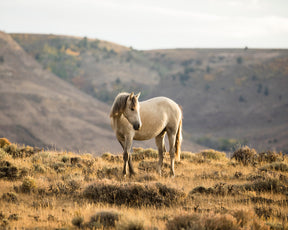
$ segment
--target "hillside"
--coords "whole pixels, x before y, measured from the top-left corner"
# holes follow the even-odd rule
[[[46,69],[72,84],[81,90],[110,105],[118,91],[142,91],[141,100],[155,96],[164,95],[172,98],[182,105],[184,113],[184,139],[203,145],[231,152],[236,145],[247,144],[260,150],[267,149],[276,149],[288,152],[288,116],[288,89],[288,50],[223,49],[185,49],[163,50],[140,51],[94,39],[50,35],[12,34],[13,38],[33,57]]]
[[[170,69],[167,77],[163,78],[155,90],[154,95],[160,94],[176,98],[184,108],[184,124],[192,139],[204,145],[209,145],[214,148],[222,148],[231,144],[235,143],[235,139],[261,150],[268,148],[282,150],[287,152],[288,127],[288,92],[287,88],[288,82],[288,50],[218,50],[205,49],[201,50],[163,50],[158,52],[154,51],[148,52],[152,60],[159,61],[159,65],[165,66]]]
[[[182,152],[181,161],[176,163],[175,168],[176,178],[171,178],[169,172],[169,156],[165,155],[162,178],[155,172],[158,159],[157,151],[150,149],[135,148],[132,156],[137,175],[130,177],[122,177],[123,160],[121,156],[105,153],[98,157],[94,157],[90,154],[78,155],[74,153],[47,151],[35,152],[33,148],[0,142],[0,229],[16,229],[20,228],[33,229],[129,229],[150,230],[165,229],[169,230],[182,229],[212,230],[217,229],[242,230],[246,229],[257,230],[279,229],[287,230],[287,221],[288,205],[287,195],[288,173],[288,158],[276,152],[269,152],[256,153],[254,149],[242,148],[234,152],[235,159],[228,159],[225,153],[212,150],[206,150],[198,153]]]
[[[73,85],[66,77],[62,79],[54,75],[49,68],[45,69],[30,55],[25,52],[19,44],[12,39],[10,35],[4,33],[0,33],[0,77],[1,81],[0,90],[1,99],[0,104],[1,111],[0,116],[0,137],[4,136],[16,142],[29,145],[60,150],[65,149],[69,151],[98,154],[104,151],[110,151],[114,153],[122,153],[121,145],[118,143],[110,125],[109,113],[111,104],[106,104],[93,97],[89,96],[84,89],[84,92],[76,88],[77,84]],[[202,147],[187,140],[182,147],[185,149],[195,149],[199,150]],[[155,147],[154,140],[136,143],[135,141],[134,146]],[[119,52],[125,52],[127,48],[103,42],[103,45],[110,47]],[[57,69],[63,71],[67,68],[61,64]],[[63,39],[70,41],[68,37],[59,37],[60,41]],[[39,34],[41,42],[44,39]],[[69,61],[66,62],[67,66]]]
[[[43,69],[43,67],[32,58],[7,34],[0,32],[0,55],[1,59],[0,68],[0,77],[1,81],[0,88],[0,136],[4,136],[16,142],[28,144],[34,146],[70,150],[84,152],[98,153],[108,149],[111,151],[120,149],[111,130],[110,123],[108,116],[110,107],[80,91],[70,84],[62,80],[49,71]]]

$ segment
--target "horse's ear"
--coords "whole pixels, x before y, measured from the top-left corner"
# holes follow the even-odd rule
[[[129,97],[130,99],[131,101],[134,96],[134,92],[132,92]]]
[[[141,93],[140,91],[136,96],[137,99],[140,97]]]

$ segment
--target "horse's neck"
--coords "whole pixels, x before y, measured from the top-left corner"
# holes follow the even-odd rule
[[[119,114],[121,115],[115,116],[113,118],[113,125],[114,129],[118,130],[117,129],[118,126],[120,126],[121,122],[121,121],[123,118],[123,114]]]

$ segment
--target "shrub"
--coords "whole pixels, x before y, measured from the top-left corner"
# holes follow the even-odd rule
[[[195,230],[203,230],[205,229],[205,225],[201,218],[198,214],[193,214],[191,215],[184,215],[178,216],[171,220],[167,222],[166,226],[167,230],[180,230],[184,229]]]
[[[206,159],[218,160],[222,160],[227,159],[226,156],[225,152],[221,152],[211,149],[207,150],[205,150],[200,153],[199,155],[205,158]]]
[[[121,172],[123,170],[118,167],[103,167],[102,169],[98,169],[97,172],[97,177],[100,179],[106,178],[110,179],[115,178],[117,179],[122,175]]]
[[[13,221],[18,221],[19,219],[19,215],[15,213],[10,215],[9,214],[8,220]]]
[[[0,162],[0,178],[6,178],[10,180],[14,180],[18,178],[20,175],[20,171],[17,167],[13,165],[8,161],[4,161]]]
[[[280,162],[274,162],[272,163],[271,163],[260,168],[261,171],[274,170],[283,172],[287,172],[288,170],[288,165],[284,163]]]
[[[36,187],[36,183],[34,179],[31,177],[27,177],[25,178],[24,178],[23,182],[20,188],[21,192],[26,193],[32,193],[30,192],[35,191]]]
[[[0,148],[2,148],[8,145],[8,146],[11,145],[10,141],[8,139],[4,138],[0,138]]]
[[[101,158],[107,161],[112,162],[117,162],[122,161],[122,156],[118,155],[114,155],[110,153],[106,152],[107,153],[102,154]]]
[[[230,214],[222,215],[219,214],[211,216],[201,216],[197,214],[193,214],[191,215],[184,215],[176,217],[173,219],[167,222],[166,226],[167,230],[180,230],[184,229],[191,230],[224,230],[236,230],[240,229],[239,225],[237,223],[236,219],[231,215]]]
[[[247,225],[250,220],[253,219],[254,215],[255,214],[251,211],[249,210],[245,210],[241,209],[243,210],[236,210],[232,212],[233,217],[236,218],[237,222],[240,226],[242,228]]]
[[[80,157],[71,157],[70,159],[70,163],[73,165],[80,164],[82,160],[81,159]]]
[[[236,219],[231,215],[229,214],[223,215],[217,214],[217,215],[210,217],[208,217],[205,221],[205,229],[210,230],[218,229],[225,230],[240,230],[240,228],[237,223]]]
[[[17,145],[15,144],[9,144],[11,145],[6,145],[4,146],[4,150],[10,155],[14,157],[17,157],[19,155],[19,151]]]
[[[0,160],[3,160],[7,155],[7,154],[1,147],[0,149]]]
[[[65,163],[69,163],[70,161],[70,157],[65,155],[64,155],[61,160],[61,162]]]
[[[143,230],[145,229],[144,225],[144,221],[142,219],[138,219],[134,218],[133,219],[129,218],[130,219],[124,218],[120,220],[117,224],[116,229],[119,230]]]
[[[266,151],[268,152],[263,152],[258,154],[257,158],[258,162],[266,162],[270,163],[278,161],[283,161],[284,159],[284,158],[281,152],[279,153],[278,153],[271,151]]]
[[[259,180],[255,181],[252,183],[243,185],[245,189],[249,191],[264,192],[269,192],[274,191],[272,192],[280,193],[285,192],[288,188],[284,185],[282,184],[280,180],[276,179],[268,179],[264,180]]]
[[[147,158],[156,158],[157,160],[158,156],[158,151],[151,148],[146,149],[140,148],[142,147],[136,148],[134,147],[133,149],[133,153],[131,154],[132,158],[134,161],[138,161],[143,160]]]
[[[50,167],[54,169],[57,173],[60,173],[65,171],[65,167],[66,167],[64,163],[62,162],[55,162],[57,163],[53,163]]]
[[[9,193],[4,193],[2,196],[2,200],[5,200],[3,201],[14,203],[18,203],[18,198],[17,194],[16,194],[13,192],[7,192]]]
[[[128,205],[132,207],[151,206],[161,207],[164,206],[170,206],[178,204],[185,199],[185,193],[179,190],[172,188],[167,187],[167,186],[160,183],[157,183],[149,185],[145,185],[136,183],[130,184],[110,184],[96,183],[89,186],[84,190],[83,195],[85,198],[93,200],[95,202],[102,202],[111,204],[122,205]]]
[[[32,207],[36,209],[43,208],[48,208],[48,207],[52,208],[53,206],[52,200],[50,199],[46,199],[42,198],[42,199],[34,201],[33,200]]]
[[[251,165],[255,164],[256,160],[257,154],[256,150],[252,148],[251,150],[248,146],[243,146],[245,147],[240,148],[233,153],[232,160],[234,157],[236,161],[241,162],[243,165],[248,166],[246,165]]]
[[[62,181],[54,183],[49,185],[48,191],[52,194],[57,195],[72,195],[74,194],[80,189],[81,185],[80,181],[72,180],[71,180],[66,183],[62,182]]]
[[[30,146],[25,146],[20,148],[15,144],[9,144],[11,145],[6,145],[3,147],[4,149],[7,153],[15,158],[20,157],[28,157],[36,153],[41,151],[42,150],[38,148],[34,148]]]
[[[75,226],[79,228],[83,225],[84,219],[82,216],[78,215],[76,215],[72,220],[72,224]]]
[[[119,219],[119,214],[115,212],[102,211],[97,213],[93,216],[91,218],[89,224],[88,222],[88,227],[91,228],[102,228],[103,226],[103,229],[114,227],[116,226],[116,223]]]
[[[196,156],[197,155],[191,152],[190,152],[185,151],[181,152],[181,156],[180,154],[181,160],[188,159],[186,160],[190,159],[188,160],[193,159],[196,157]]]
[[[34,167],[34,171],[40,173],[45,173],[46,171],[45,167],[42,165],[38,164],[34,164],[33,167]]]
[[[262,207],[255,207],[255,213],[256,213],[258,217],[262,218],[262,217],[266,219],[266,220],[270,218],[273,214],[273,211],[271,207],[266,207],[260,206]]]
[[[232,195],[237,194],[243,190],[245,190],[240,186],[231,184],[221,183],[217,183],[212,187],[206,188],[202,186],[198,186],[196,187],[192,190],[189,193],[190,196],[194,194],[194,193],[207,194],[211,194],[224,196],[228,194]]]

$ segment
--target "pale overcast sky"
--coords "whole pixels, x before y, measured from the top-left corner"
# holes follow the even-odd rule
[[[39,33],[69,35],[100,39],[110,41],[137,49],[178,48],[242,48],[246,46],[250,48],[288,48],[288,0],[169,0],[50,0],[0,0],[0,30],[9,33]]]

